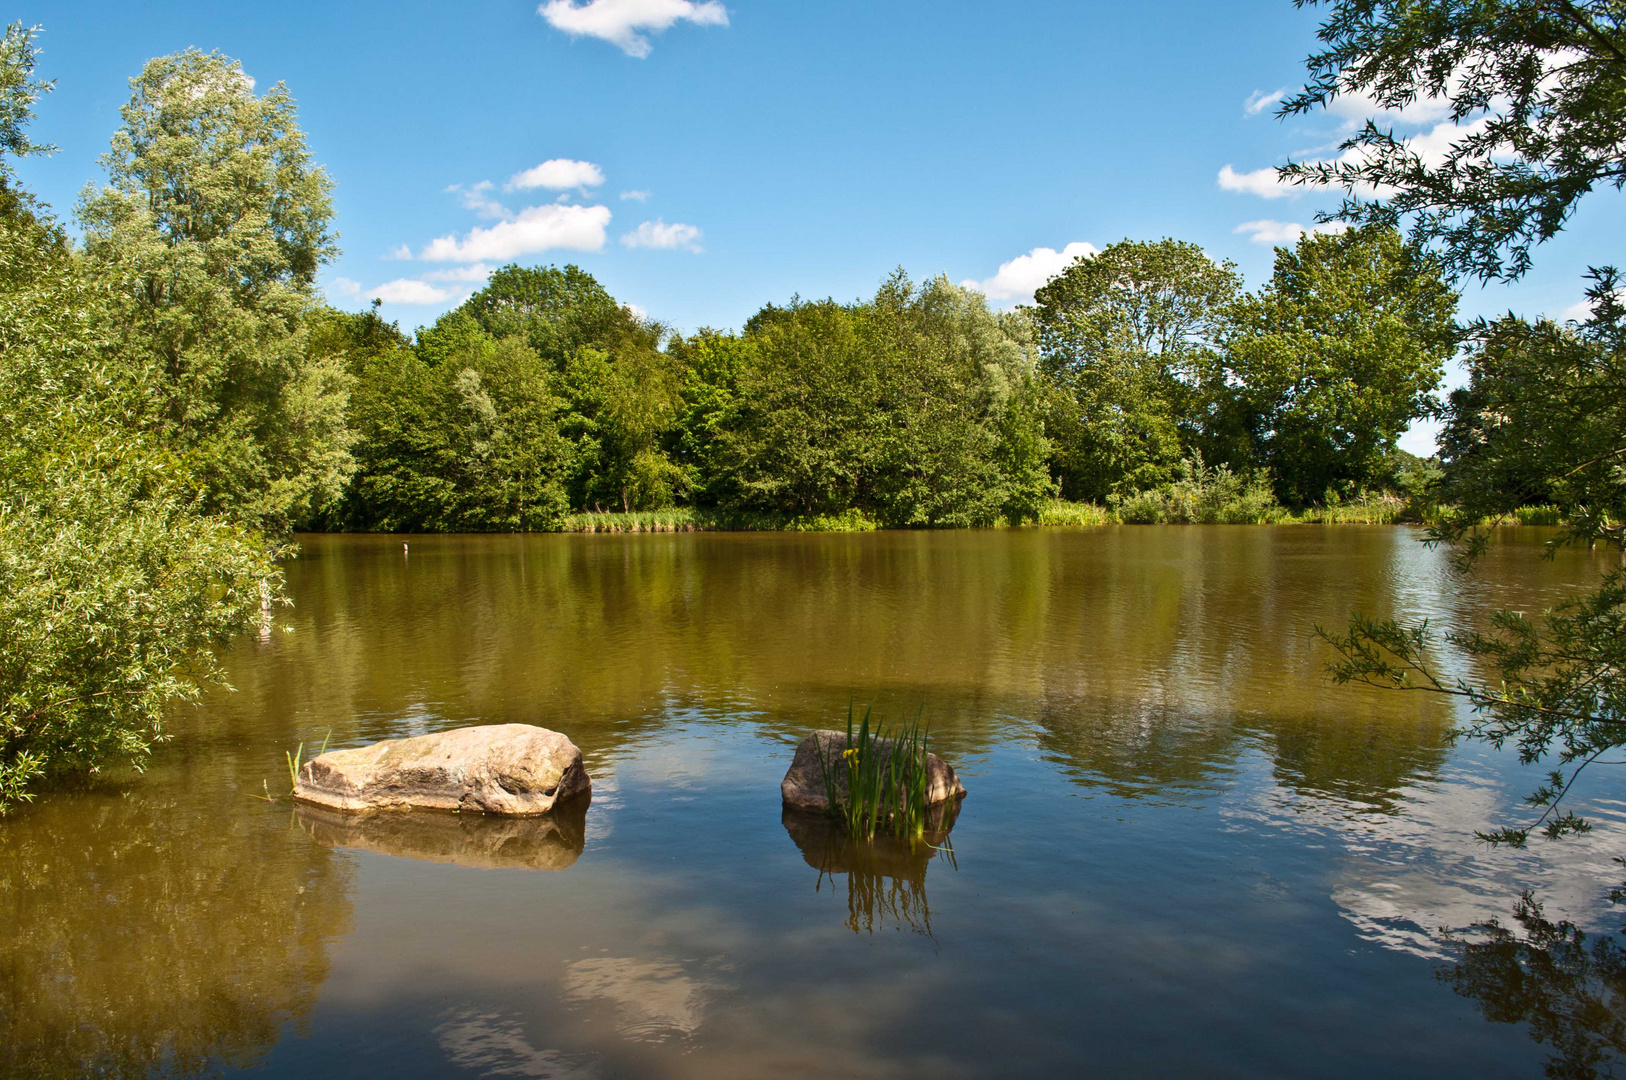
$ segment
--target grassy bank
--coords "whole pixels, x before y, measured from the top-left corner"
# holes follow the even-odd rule
[[[1411,501],[1391,494],[1376,495],[1327,506],[1312,506],[1296,512],[1253,495],[1226,501],[1202,501],[1154,491],[1124,499],[1112,506],[1051,500],[1029,524],[1044,527],[1078,527],[1117,524],[1297,524],[1314,525],[1365,524],[1369,525],[1426,524],[1436,520],[1431,508],[1420,508]],[[568,516],[559,531],[583,533],[672,533],[714,531],[817,532],[864,532],[881,528],[874,520],[855,510],[839,515],[792,516],[766,513],[742,513],[683,507],[641,512],[587,512]],[[1558,525],[1557,508],[1532,505],[1500,518],[1492,524]]]
[[[859,511],[853,510],[837,515],[790,515],[762,512],[733,512],[699,508],[678,507],[655,511],[625,512],[585,512],[567,516],[559,531],[591,533],[664,533],[712,531],[849,532],[872,531],[879,527],[876,522]]]

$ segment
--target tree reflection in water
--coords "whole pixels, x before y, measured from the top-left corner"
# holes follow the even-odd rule
[[[1458,994],[1476,1001],[1481,1014],[1493,1023],[1528,1024],[1531,1038],[1554,1049],[1544,1073],[1555,1080],[1584,1080],[1614,1076],[1626,1059],[1626,951],[1614,938],[1587,934],[1568,921],[1550,921],[1532,894],[1526,891],[1512,913],[1518,932],[1494,919],[1474,925],[1474,935],[1446,935],[1459,950],[1459,960],[1436,974]]]
[[[297,1030],[308,1018],[329,968],[328,942],[349,929],[351,870],[346,858],[306,839],[282,808],[260,811],[239,792],[182,783],[46,797],[8,817],[0,840],[0,1075],[50,1080],[96,1076],[194,1076],[257,1065],[292,1023]]]
[[[925,881],[928,866],[939,860],[957,870],[949,835],[959,810],[959,801],[952,799],[935,807],[928,817],[923,836],[913,839],[879,835],[873,841],[855,841],[849,838],[838,823],[827,815],[784,810],[781,821],[808,865],[819,871],[814,890],[822,890],[827,877],[833,889],[838,874],[846,877],[848,904],[847,926],[855,933],[873,933],[878,923],[932,937],[931,916]]]

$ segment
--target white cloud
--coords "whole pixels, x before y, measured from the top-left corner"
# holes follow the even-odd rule
[[[494,268],[481,262],[470,266],[445,268],[426,272],[420,276],[422,280],[431,281],[469,283],[484,283]]]
[[[1249,240],[1254,243],[1274,246],[1295,244],[1306,232],[1312,235],[1345,232],[1349,226],[1342,222],[1320,223],[1306,227],[1295,222],[1284,222],[1266,219],[1241,223],[1233,230],[1234,234],[1249,234]]]
[[[695,252],[702,251],[698,243],[702,234],[698,227],[680,223],[667,224],[660,220],[643,222],[633,231],[621,236],[621,243],[630,248],[638,247],[667,249],[683,247]]]
[[[1567,321],[1586,322],[1594,316],[1594,301],[1590,298],[1584,296],[1581,300],[1564,309],[1556,318],[1561,322]],[[1616,292],[1617,299],[1626,303],[1626,288]]]
[[[648,313],[646,309],[641,306],[634,303],[624,302],[621,306],[639,320],[644,321],[648,321]]]
[[[362,289],[361,284],[355,280],[343,277],[333,279],[332,288],[338,295],[349,298],[355,298],[360,296]]]
[[[411,259],[411,252],[409,246],[405,243],[403,243],[385,255],[384,258],[398,261]]]
[[[1436,124],[1404,140],[1407,148],[1430,167],[1437,167],[1444,162],[1453,145],[1465,138],[1481,133],[1490,122],[1488,118],[1482,117],[1465,124],[1458,124],[1448,120]],[[1280,179],[1275,168],[1268,167],[1241,173],[1228,164],[1219,171],[1217,180],[1221,189],[1272,199],[1293,196],[1315,190],[1316,185],[1294,185]],[[1367,160],[1367,151],[1358,146],[1345,151],[1330,162],[1340,165],[1358,165]],[[1365,184],[1355,186],[1355,192],[1365,197],[1390,197],[1393,189]],[[1320,164],[1316,159],[1303,162],[1310,165]]]
[[[1244,104],[1245,115],[1256,116],[1277,104],[1285,97],[1289,88],[1285,86],[1271,92],[1267,92],[1256,90],[1250,95]]]
[[[476,227],[461,239],[451,235],[435,239],[421,251],[419,257],[428,261],[457,262],[507,261],[525,255],[556,249],[595,251],[602,249],[611,213],[605,206],[550,205],[525,208],[513,219],[500,222],[487,228]]]
[[[1414,126],[1436,123],[1451,116],[1451,106],[1447,97],[1421,97],[1398,110],[1381,110],[1371,95],[1364,93],[1341,94],[1327,103],[1326,112],[1339,120],[1343,130],[1350,132],[1362,127],[1369,118],[1376,121],[1380,127],[1391,125]]]
[[[376,286],[366,292],[370,298],[376,298],[388,303],[410,305],[425,305],[441,303],[452,299],[457,295],[454,291],[441,288],[423,281],[411,279],[399,279]]]
[[[992,299],[1031,302],[1035,291],[1079,258],[1097,255],[1099,250],[1087,242],[1071,242],[1060,251],[1046,247],[1039,247],[1000,265],[995,275],[983,281],[967,280],[961,286],[980,291]]]
[[[1299,194],[1296,189],[1281,181],[1275,168],[1269,167],[1246,172],[1238,172],[1228,163],[1218,173],[1218,183],[1222,190],[1251,194],[1270,199]]]
[[[1465,125],[1461,125],[1448,121],[1437,124],[1428,131],[1412,136],[1406,140],[1407,147],[1428,165],[1435,168],[1443,164],[1453,144],[1464,138],[1482,133],[1491,121],[1488,117],[1481,117]]]
[[[1558,316],[1558,322],[1585,322],[1593,316],[1594,304],[1590,298],[1584,298],[1564,309]]]
[[[723,4],[715,0],[588,0],[585,4],[574,0],[547,0],[538,7],[538,13],[552,26],[573,36],[596,37],[616,45],[628,55],[638,58],[646,57],[652,49],[646,34],[660,34],[681,20],[701,25],[728,26],[728,14]]]
[[[622,200],[629,200],[641,202],[647,201],[651,197],[651,192],[644,190],[639,190],[635,189],[621,192],[619,198]]]
[[[1402,450],[1425,458],[1433,456],[1438,451],[1437,436],[1443,425],[1438,420],[1422,419],[1413,422],[1412,426],[1399,438],[1398,445]]]
[[[489,197],[488,193],[494,189],[494,185],[489,181],[482,181],[467,188],[457,184],[450,185],[446,191],[458,194],[464,207],[473,211],[480,217],[487,218],[505,219],[512,216],[512,212],[508,208]]]
[[[542,188],[553,190],[596,187],[604,182],[604,174],[599,166],[590,162],[560,158],[549,160],[513,176],[504,184],[504,189],[509,191]]]

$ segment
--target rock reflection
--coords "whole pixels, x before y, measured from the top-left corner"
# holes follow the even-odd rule
[[[1550,921],[1532,894],[1526,892],[1512,912],[1517,931],[1494,919],[1476,925],[1471,937],[1450,936],[1459,951],[1457,961],[1436,974],[1458,994],[1474,1000],[1486,1021],[1527,1025],[1532,1039],[1553,1049],[1543,1071],[1554,1080],[1583,1080],[1616,1075],[1618,1066],[1626,1065],[1626,951],[1614,938],[1587,934],[1568,921]]]
[[[350,867],[330,850],[310,843],[277,811],[244,813],[242,796],[203,810],[182,800],[132,790],[49,797],[8,817],[0,842],[0,1075],[36,1078],[204,1074],[257,1064],[286,1029],[307,1020],[328,970],[328,940],[349,930]]]
[[[549,815],[523,818],[429,811],[386,811],[350,815],[302,803],[296,809],[298,822],[312,838],[327,846],[359,849],[413,859],[483,869],[565,870],[574,864],[584,850],[588,798],[582,797],[562,806]]]
[[[786,809],[782,813],[782,823],[808,865],[820,872],[814,889],[821,890],[827,877],[833,890],[838,874],[846,877],[848,915],[845,925],[855,933],[874,933],[876,926],[908,929],[924,936],[932,937],[931,914],[926,888],[926,872],[933,861],[941,860],[957,870],[949,835],[959,811],[959,800],[950,800],[933,808],[923,836],[917,840],[878,835],[873,841],[852,841],[831,817]]]

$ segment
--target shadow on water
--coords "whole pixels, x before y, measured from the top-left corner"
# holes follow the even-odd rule
[[[877,926],[909,930],[927,937],[932,936],[931,913],[926,888],[927,869],[936,860],[958,869],[949,836],[959,812],[960,801],[952,799],[935,807],[928,817],[923,837],[907,838],[879,835],[873,841],[853,841],[829,815],[784,809],[781,822],[809,866],[819,871],[814,891],[821,891],[827,881],[834,890],[837,877],[845,877],[848,905],[847,927],[855,933],[874,933]]]
[[[1552,1049],[1543,1071],[1553,1080],[1589,1080],[1620,1075],[1626,1068],[1626,951],[1615,937],[1586,933],[1567,920],[1550,921],[1532,893],[1526,891],[1513,910],[1514,929],[1494,919],[1476,924],[1467,935],[1446,935],[1457,951],[1456,962],[1437,971],[1437,977],[1461,996],[1474,1000],[1483,1018],[1494,1023],[1527,1025],[1531,1039]]]
[[[388,855],[480,869],[564,870],[575,864],[585,847],[585,824],[590,799],[576,798],[547,815],[523,818],[430,811],[382,811],[361,814],[344,813],[306,804],[297,804],[295,812],[301,828],[316,841],[327,846],[365,850]]]
[[[85,791],[68,798],[43,799],[8,816],[0,840],[0,1075],[50,1080],[94,1076],[197,1075],[258,1064],[290,1025],[302,1031],[329,971],[328,942],[351,929],[351,867],[342,856],[305,840],[282,809],[259,811],[242,795],[229,792],[202,813],[192,797],[142,786]]]

